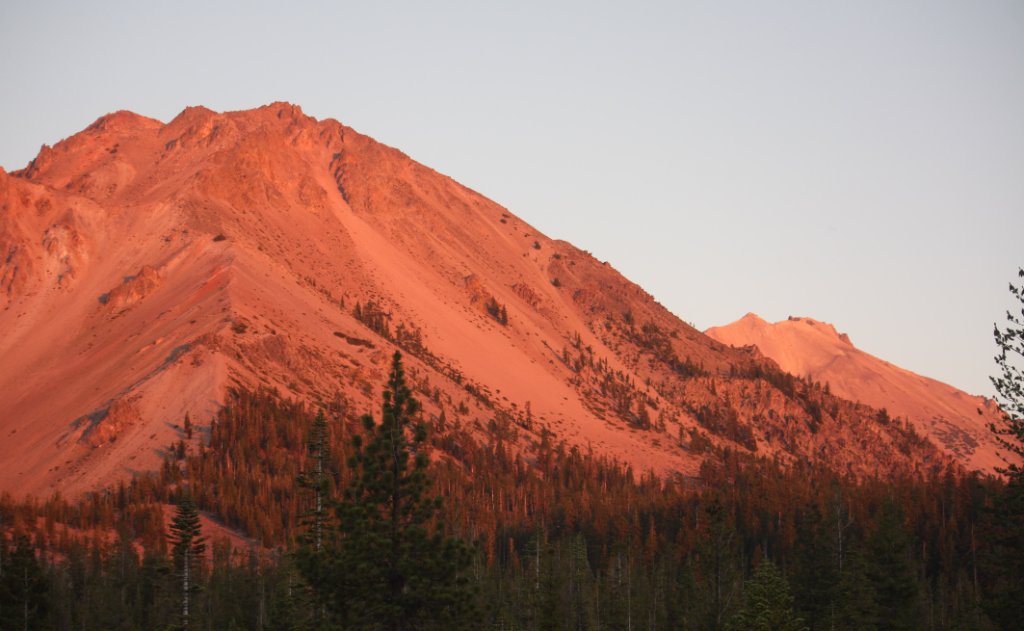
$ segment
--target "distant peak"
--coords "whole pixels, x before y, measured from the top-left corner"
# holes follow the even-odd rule
[[[299,105],[284,101],[276,101],[256,109],[261,110],[267,110],[275,113],[280,118],[287,116],[296,118],[303,117],[307,117]]]
[[[717,330],[731,329],[736,327],[753,328],[759,329],[772,326],[758,315],[752,312],[749,312],[740,318],[728,324],[710,327],[704,331],[706,333]]]
[[[854,346],[847,334],[838,332],[832,324],[806,317],[790,315],[784,320],[772,323],[765,320],[755,313],[749,312],[733,323],[717,327],[710,327],[705,333],[732,330],[759,331],[763,333],[769,331],[787,329],[794,332],[805,331],[811,329],[836,339],[850,346]]]
[[[210,114],[216,114],[215,111],[202,105],[191,105],[185,107],[179,115],[179,116],[188,114],[189,115],[193,115],[205,113]]]
[[[281,121],[286,124],[295,123],[318,123],[316,119],[305,114],[299,105],[282,101],[279,101],[249,109],[218,112],[203,106],[191,106],[187,107],[173,119],[169,125],[176,128],[203,125],[211,121],[230,120],[237,121],[249,121],[259,123],[266,121]]]
[[[848,345],[853,346],[849,336],[845,333],[839,333],[833,324],[817,320],[808,317],[788,316],[786,322],[801,323],[821,331],[829,335],[838,339]],[[782,321],[776,324],[783,324]]]
[[[218,114],[211,109],[201,106],[186,106],[171,122],[171,124],[185,122],[193,122],[199,120],[216,116]]]
[[[153,128],[162,126],[161,122],[155,119],[143,116],[128,110],[119,110],[100,117],[91,125],[86,129],[94,131],[109,131],[125,129],[142,128]]]
[[[278,101],[249,111],[260,117],[272,117],[287,124],[294,123],[303,124],[314,124],[318,123],[317,119],[305,114],[300,106],[288,102]]]

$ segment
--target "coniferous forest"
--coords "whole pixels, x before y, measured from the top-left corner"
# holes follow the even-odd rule
[[[955,471],[858,480],[812,464],[789,465],[725,450],[706,460],[698,476],[663,479],[636,473],[614,461],[554,442],[545,434],[525,448],[513,448],[514,425],[506,418],[477,429],[421,412],[395,353],[380,416],[349,417],[339,405],[309,406],[268,391],[235,391],[206,432],[195,432],[188,418],[183,427],[191,440],[169,448],[162,469],[74,501],[55,496],[45,501],[0,500],[0,629],[499,629],[503,630],[808,629],[1015,629],[1022,618],[1021,571],[1024,564],[1024,485],[1018,468],[1011,467],[1005,479]],[[249,537],[232,540],[203,533],[203,516]]]

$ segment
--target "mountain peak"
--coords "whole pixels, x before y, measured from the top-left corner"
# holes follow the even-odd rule
[[[276,101],[267,105],[259,107],[254,111],[267,111],[271,112],[279,118],[306,119],[313,121],[317,120],[305,114],[299,105],[284,101]]]
[[[118,110],[99,117],[92,125],[87,128],[87,131],[114,131],[136,129],[152,129],[161,127],[164,124],[155,119],[143,116],[129,110]]]
[[[755,313],[749,312],[742,317],[730,324],[719,327],[711,327],[704,332],[717,339],[715,333],[724,330],[745,330],[747,337],[759,337],[778,329],[788,329],[805,335],[812,334],[834,339],[848,346],[853,346],[849,336],[845,333],[840,333],[832,324],[812,318],[801,316],[789,316],[785,319],[772,323],[767,321]]]
[[[567,243],[553,241],[508,210],[403,154],[329,119],[319,122],[291,103],[277,102],[256,109],[221,113],[189,106],[165,125],[125,111],[101,117],[96,126],[43,151],[26,176],[0,178],[0,205],[12,209],[0,222],[0,322],[0,431],[19,440],[0,441],[0,480],[34,491],[90,489],[122,469],[159,466],[159,447],[178,439],[174,423],[186,415],[205,420],[230,387],[269,387],[304,401],[342,400],[350,411],[370,408],[391,352],[401,348],[425,398],[424,418],[447,416],[467,428],[499,425],[524,448],[548,434],[646,471],[694,473],[717,445],[792,460],[817,459],[861,473],[930,462],[930,446],[906,446],[894,428],[875,428],[872,413],[847,401],[832,400],[834,412],[815,421],[791,393],[763,377],[772,373],[763,356],[724,347],[689,327],[612,268]],[[92,430],[115,410],[130,410],[106,430]],[[746,328],[766,330],[771,325],[748,313]],[[693,412],[715,401],[715,418]],[[878,438],[865,444],[854,438],[868,431]],[[25,445],[56,445],[56,449],[25,449]],[[752,386],[772,396],[751,396]]]
[[[846,333],[839,333],[832,324],[806,317],[791,316],[773,324],[746,316],[729,325],[709,328],[706,333],[717,341],[734,346],[756,346],[763,355],[775,361],[785,371],[830,385],[831,390],[842,397],[886,410],[913,423],[919,433],[929,437],[951,455],[971,468],[986,470],[1003,463],[999,448],[986,425],[997,418],[999,411],[982,398],[970,395],[951,386],[895,366],[854,347]]]
[[[189,120],[208,117],[217,115],[218,113],[213,110],[202,105],[188,105],[170,122],[181,120]]]
[[[204,106],[198,106],[187,106],[164,127],[169,130],[181,130],[193,128],[197,126],[206,124],[222,115]]]
[[[834,338],[850,346],[854,346],[846,333],[840,333],[833,324],[808,317],[798,316],[788,316],[785,322],[800,323],[805,326],[809,326],[816,331],[825,334],[826,336]],[[781,321],[775,325],[783,324]]]

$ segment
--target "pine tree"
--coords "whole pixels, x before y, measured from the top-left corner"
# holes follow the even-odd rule
[[[2,583],[0,583],[0,600],[4,605],[0,610],[3,615],[0,621],[4,628],[29,630],[41,627],[41,617],[45,609],[45,599],[46,589],[39,562],[27,536],[22,535],[18,537],[8,555]]]
[[[698,598],[700,609],[700,628],[723,629],[736,611],[737,595],[741,586],[739,537],[735,529],[733,518],[719,497],[712,497],[703,510],[700,518],[706,520],[706,531],[700,535],[697,547],[697,567],[700,578],[700,593]]]
[[[753,576],[745,585],[746,592],[744,606],[731,621],[730,628],[745,631],[801,631],[808,629],[793,611],[793,598],[790,592],[788,582],[771,561],[765,560],[758,567]]]
[[[811,631],[833,628],[836,591],[839,581],[838,555],[830,526],[823,517],[817,504],[809,504],[799,515],[796,526],[795,569],[791,572],[792,582],[799,611]]]
[[[313,423],[307,443],[308,453],[312,460],[312,470],[302,472],[298,479],[299,486],[309,492],[312,497],[312,506],[303,514],[302,523],[307,529],[303,537],[315,553],[322,552],[324,528],[326,523],[329,476],[327,470],[327,463],[330,457],[328,427],[322,410],[320,410]]]
[[[304,531],[300,536],[300,546],[296,551],[296,561],[310,584],[315,585],[324,582],[324,540],[325,530],[328,526],[329,477],[327,467],[330,457],[329,434],[323,410],[320,410],[312,424],[307,444],[307,453],[312,461],[311,469],[300,474],[297,481],[299,486],[311,496],[311,507],[303,513],[301,521]],[[321,623],[325,617],[324,604],[321,598],[315,598],[311,604],[311,618]],[[314,591],[314,596],[319,595],[322,591]]]
[[[858,547],[847,552],[836,593],[836,604],[833,628],[837,631],[875,631],[879,625],[879,617],[875,591],[868,576],[868,564],[862,552]]]
[[[998,325],[994,325],[994,337],[999,350],[995,359],[1000,375],[990,378],[997,392],[997,399],[1003,412],[1003,416],[999,425],[991,424],[990,428],[996,435],[997,439],[1005,449],[1019,457],[1024,459],[1024,307],[1018,316],[1009,310],[1006,314],[1008,327],[1004,330],[1000,330]],[[999,470],[1013,480],[1024,485],[1024,466],[1011,462],[1006,468]],[[1024,306],[1024,286],[1017,287],[1011,283],[1008,288],[1013,297]],[[1024,268],[1020,268],[1018,273],[1019,277],[1024,278]]]
[[[0,557],[4,563],[0,567],[0,629],[23,630],[42,628],[42,620],[47,604],[47,588],[39,562],[28,538],[24,535],[17,537],[13,549],[6,550],[6,542],[0,540]]]
[[[171,533],[169,537],[173,556],[181,581],[181,618],[180,627],[185,630],[189,629],[191,614],[190,608],[191,596],[198,588],[198,571],[205,548],[205,538],[201,534],[201,527],[198,511],[190,493],[186,489],[181,492],[176,514],[170,525]]]
[[[266,631],[298,631],[309,628],[320,630],[329,628],[322,619],[318,620],[311,616],[306,616],[302,613],[307,610],[302,601],[301,581],[295,574],[295,567],[291,565],[289,557],[283,556],[274,569],[274,580],[268,604]]]
[[[471,593],[465,572],[471,557],[467,544],[447,535],[439,518],[440,498],[429,495],[428,459],[425,451],[426,425],[414,420],[419,407],[405,382],[400,353],[395,352],[383,402],[382,422],[377,426],[370,415],[362,417],[367,439],[353,439],[354,456],[349,461],[352,477],[335,509],[339,522],[335,536],[324,541],[326,560],[323,577],[310,577],[313,588],[330,596],[330,605],[347,630],[368,629],[387,631],[430,629],[458,629],[470,623]]]
[[[917,586],[911,548],[912,542],[904,524],[904,513],[894,499],[888,498],[883,504],[877,519],[877,528],[867,541],[867,575],[873,586],[880,624],[885,628],[896,630],[917,628],[917,614],[915,604]]]
[[[1008,478],[1006,486],[997,498],[995,505],[986,516],[986,530],[992,549],[984,556],[992,582],[983,607],[991,618],[1006,628],[1014,628],[1024,616],[1024,516],[1024,466],[1012,461],[1004,468],[996,469]],[[999,352],[995,358],[1000,375],[990,378],[997,392],[997,399],[1003,414],[999,424],[991,424],[990,428],[1003,448],[1019,459],[1024,459],[1024,285],[1016,286],[1011,283],[1009,287],[1011,294],[1022,306],[1019,316],[1008,310],[1005,330],[994,327],[994,336]],[[1024,278],[1024,267],[1018,271],[1019,278]]]
[[[571,628],[578,629],[590,629],[597,628],[596,608],[593,602],[594,584],[594,578],[588,557],[586,541],[582,534],[578,534],[570,541],[568,553],[569,605],[571,613]]]

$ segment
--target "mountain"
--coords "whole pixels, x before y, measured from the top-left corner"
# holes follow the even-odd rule
[[[968,394],[952,386],[901,368],[856,348],[847,335],[838,333],[834,326],[808,318],[794,317],[771,324],[752,313],[728,325],[710,328],[705,332],[712,338],[735,347],[754,346],[788,372],[828,384],[832,392],[844,398],[861,402],[912,422],[917,430],[953,457],[970,468],[988,472],[995,466],[1006,464],[1001,450],[987,426],[998,419],[999,409],[992,400]]]
[[[199,442],[229,388],[272,388],[289,397],[338,405],[350,417],[376,408],[390,355],[400,348],[426,413],[500,440],[525,453],[538,441],[553,440],[621,460],[639,470],[694,475],[703,460],[737,450],[777,456],[782,462],[820,461],[856,474],[945,466],[948,460],[926,441],[867,406],[840,399],[813,383],[790,376],[750,349],[732,349],[687,325],[611,267],[564,241],[552,240],[498,204],[334,120],[315,120],[291,104],[278,103],[252,110],[222,113],[191,106],[167,124],[125,111],[103,116],[82,132],[42,150],[26,168],[0,177],[0,491],[75,494],[157,466],[175,441]],[[193,439],[182,430],[186,414],[199,430]]]

